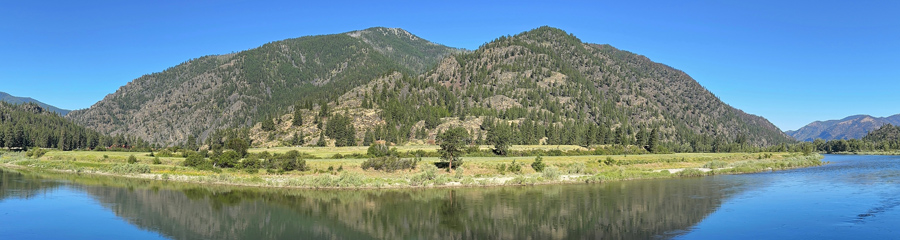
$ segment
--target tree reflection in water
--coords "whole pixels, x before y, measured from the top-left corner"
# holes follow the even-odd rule
[[[139,227],[157,232],[175,239],[255,239],[268,238],[365,239],[520,239],[612,238],[617,239],[651,238],[689,228],[717,209],[726,198],[746,189],[751,184],[717,177],[615,182],[599,184],[587,184],[509,187],[440,189],[329,190],[268,189],[198,185],[92,176],[42,175],[52,178],[64,178],[75,188],[88,193],[117,215]],[[10,188],[39,188],[53,184],[34,185],[48,180],[20,175],[11,179],[3,174],[3,193]],[[10,184],[17,181],[33,182],[29,184]]]

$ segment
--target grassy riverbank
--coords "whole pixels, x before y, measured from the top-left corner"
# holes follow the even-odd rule
[[[859,152],[836,152],[830,154],[845,155],[900,155],[900,151],[861,151]]]
[[[218,184],[277,187],[322,188],[385,188],[518,185],[611,181],[618,180],[707,176],[705,175],[746,173],[822,165],[822,155],[814,154],[806,156],[799,153],[694,153],[672,154],[563,156],[544,156],[543,161],[546,167],[542,172],[536,172],[531,166],[536,157],[464,157],[465,163],[460,169],[452,172],[437,169],[432,165],[438,158],[423,158],[414,169],[389,172],[362,169],[360,165],[366,159],[327,158],[337,153],[346,154],[360,153],[366,149],[350,148],[306,148],[307,153],[322,158],[305,160],[309,171],[268,172],[264,170],[253,173],[239,169],[200,170],[180,165],[186,158],[178,157],[150,157],[149,153],[72,151],[50,151],[38,158],[26,157],[24,153],[3,153],[0,157],[0,165],[9,168],[54,171],[81,174],[112,175],[155,180]],[[294,149],[251,149],[251,152],[285,152]],[[430,146],[413,146],[414,150],[434,151]],[[553,149],[576,149],[578,146],[560,146]],[[135,156],[137,163],[127,163],[130,156]],[[534,149],[534,146],[515,146],[521,149]],[[152,163],[156,159],[160,159],[157,164]]]

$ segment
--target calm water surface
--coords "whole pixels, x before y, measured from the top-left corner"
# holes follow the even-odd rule
[[[820,167],[766,173],[682,179],[645,180],[597,184],[469,189],[384,190],[284,190],[209,186],[90,176],[26,173],[0,169],[0,239],[279,239],[290,238],[341,239],[593,239],[768,239],[791,238],[824,239],[897,239],[900,234],[895,228],[900,225],[900,185],[900,156],[826,156],[833,163]]]

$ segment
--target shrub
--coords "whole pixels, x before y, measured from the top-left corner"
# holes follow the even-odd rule
[[[535,160],[531,165],[532,168],[537,172],[542,172],[544,169],[546,165],[543,163],[542,158],[541,156],[537,156],[535,159]]]
[[[128,165],[129,164],[133,164],[138,162],[137,158],[133,155],[130,155],[127,160]]]
[[[198,154],[192,154],[194,155],[190,155],[182,162],[182,166],[199,168],[201,166],[206,162],[203,157],[202,157]]]
[[[162,149],[164,150],[160,150],[155,156],[166,157],[173,157],[173,153],[169,150],[167,149]]]
[[[304,171],[308,170],[308,168],[305,160],[306,154],[300,154],[297,150],[293,150],[283,154],[277,154],[273,155],[271,159],[267,159],[266,167],[270,169],[274,169],[278,171],[290,171],[295,170],[300,171]]]
[[[153,161],[152,162],[153,164],[157,164],[157,165],[162,163],[159,157],[154,157]]]
[[[31,157],[36,159],[41,157],[49,151],[39,148],[31,148],[33,149],[29,149],[25,154],[27,157]]]
[[[679,175],[677,176],[686,177],[695,177],[704,176],[708,174],[698,169],[692,168],[687,168],[677,173]]]
[[[382,157],[391,155],[395,156],[398,155],[397,152],[396,148],[390,148],[384,144],[371,144],[367,150],[367,154],[373,157]]]
[[[419,174],[415,175],[411,178],[410,179],[410,185],[415,186],[419,186],[423,185],[428,181],[434,180],[437,176],[436,173],[437,169],[438,168],[432,165],[426,165]]]
[[[551,166],[546,168],[542,170],[542,175],[545,179],[552,180],[556,180],[559,178],[560,174],[559,168],[555,166]]]
[[[371,168],[376,170],[380,170],[388,172],[392,172],[398,170],[411,169],[415,169],[418,164],[421,160],[420,158],[408,159],[402,159],[395,156],[385,156],[381,157],[373,158],[368,159],[361,164],[361,168],[365,170]]]
[[[150,168],[148,165],[142,164],[114,164],[109,170],[110,172],[115,173],[125,174],[146,173],[151,173]]]
[[[586,167],[584,163],[571,163],[573,164],[569,164],[568,167],[567,172],[570,174],[579,174],[584,173]]]
[[[606,157],[606,159],[600,160],[598,160],[599,163],[603,165],[614,166],[614,165],[618,165],[618,161],[614,159],[611,157]]]
[[[516,163],[516,160],[512,160],[514,161],[508,166],[507,170],[514,173],[521,173],[522,167],[523,164],[519,163]]]
[[[714,161],[708,162],[703,165],[702,167],[705,168],[715,169],[727,167],[728,163],[721,161],[716,160]]]
[[[214,166],[225,168],[232,168],[236,166],[238,162],[241,157],[239,152],[234,151],[224,151],[223,154],[213,159]]]
[[[342,159],[345,157],[342,154],[338,153],[335,154],[331,157],[334,159]]]
[[[260,168],[260,161],[254,158],[251,157],[246,159],[242,160],[241,165],[245,172],[253,174],[253,173],[257,173],[259,168]]]

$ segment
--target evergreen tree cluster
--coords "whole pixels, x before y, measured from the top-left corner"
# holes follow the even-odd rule
[[[357,146],[356,137],[356,133],[355,129],[350,118],[342,115],[338,114],[331,117],[328,121],[327,126],[325,130],[325,135],[335,140],[335,146],[339,147],[344,146]]]
[[[15,105],[0,101],[0,147],[24,150],[31,147],[50,148],[56,148],[62,150],[85,149],[83,150],[112,148],[127,149],[139,148],[144,149],[150,147],[148,143],[137,138],[118,135],[113,137],[104,135],[76,124],[64,118],[53,112],[48,111],[33,103],[27,103],[20,105]]]
[[[896,151],[900,150],[900,126],[894,126],[890,124],[885,124],[879,128],[868,133],[867,135],[860,139],[843,139],[826,141],[819,139],[812,142],[816,146],[816,150],[829,153],[840,152],[854,152],[877,151]]]

